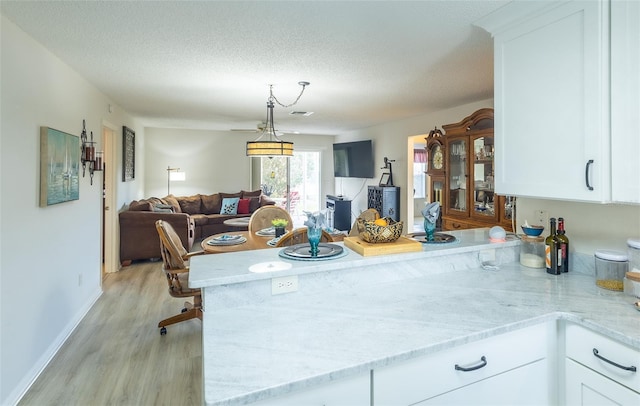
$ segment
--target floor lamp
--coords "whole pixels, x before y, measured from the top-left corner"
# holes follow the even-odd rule
[[[186,177],[185,172],[181,171],[180,172],[180,168],[171,168],[169,165],[167,168],[167,195],[170,195],[170,183],[173,181],[185,181]]]

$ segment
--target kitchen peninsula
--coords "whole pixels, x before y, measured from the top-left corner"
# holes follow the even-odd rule
[[[640,354],[640,314],[632,306],[633,298],[619,293],[604,291],[595,286],[593,276],[578,269],[559,276],[548,275],[543,269],[524,268],[518,264],[519,241],[513,240],[502,243],[489,243],[487,228],[452,232],[458,241],[449,245],[424,245],[422,252],[365,257],[345,248],[346,255],[336,259],[321,261],[294,261],[279,257],[279,248],[195,257],[191,260],[190,286],[203,288],[204,315],[203,326],[203,372],[205,405],[271,404],[268,400],[307,392],[343,382],[354,382],[354,404],[371,405],[370,393],[375,395],[374,405],[384,394],[376,392],[383,382],[376,379],[370,392],[370,376],[377,377],[376,372],[402,363],[498,337],[505,337],[541,325],[575,324],[613,340],[636,354]],[[272,278],[293,277],[285,280],[297,288],[294,292],[272,295]],[[261,263],[276,266],[286,262],[290,268],[274,272],[249,272],[249,267]],[[478,260],[494,255],[500,269],[483,269]],[[564,371],[560,361],[550,358],[544,370]],[[557,399],[558,387],[548,386],[549,399]],[[640,367],[640,355],[633,362]]]

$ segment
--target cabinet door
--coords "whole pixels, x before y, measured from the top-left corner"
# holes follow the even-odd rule
[[[514,2],[509,23],[504,22],[495,35],[495,148],[496,180],[495,190],[498,194],[597,202],[609,201],[611,196],[610,159],[608,41],[608,1],[573,1],[569,2],[540,2],[545,8],[518,19],[512,16],[521,16],[519,8],[537,6],[529,2]]]
[[[267,400],[257,402],[252,404],[256,406],[368,406],[371,404],[370,399],[370,373],[366,373],[352,378],[348,378],[325,384],[320,386]]]
[[[468,183],[467,150],[467,137],[460,137],[458,138],[453,138],[448,142],[446,150],[448,157],[446,167],[446,172],[448,175],[447,207],[445,208],[446,214],[450,214],[468,217],[468,193],[469,188]]]
[[[569,359],[566,359],[565,370],[566,368],[566,389],[565,387],[566,399],[564,404],[571,405],[581,405],[585,406],[590,405],[596,406],[613,405],[636,405],[640,404],[640,394],[629,389]]]
[[[470,145],[472,149],[469,156],[470,160],[471,175],[470,188],[472,190],[471,197],[472,204],[470,208],[471,217],[481,220],[488,221],[498,222],[499,200],[494,191],[494,147],[493,136],[482,135],[470,138]]]
[[[640,1],[612,1],[611,6],[611,125],[612,149],[612,200],[616,202],[635,203],[640,203],[640,135]]]
[[[545,405],[550,404],[548,383],[546,378],[548,371],[546,360],[541,360],[461,388],[432,398],[416,404],[421,406],[432,405],[489,405],[493,406],[502,405],[508,406],[517,405]]]

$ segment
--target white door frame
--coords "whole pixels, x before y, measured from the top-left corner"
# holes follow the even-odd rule
[[[115,202],[116,190],[115,186],[116,168],[117,161],[116,157],[117,133],[117,127],[109,122],[103,120],[103,127],[102,132],[103,136],[105,171],[103,174],[105,187],[105,204],[104,245],[105,249],[104,258],[104,269],[105,273],[117,272],[119,269],[118,254],[116,249],[117,245],[117,210],[115,210]]]

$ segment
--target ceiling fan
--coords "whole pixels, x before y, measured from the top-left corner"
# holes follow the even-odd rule
[[[248,129],[234,128],[230,129],[230,131],[235,132],[241,132],[262,133],[267,127],[267,122],[263,121],[257,124],[255,129]],[[279,134],[300,134],[300,132],[299,131],[287,130],[277,130],[275,131]]]

